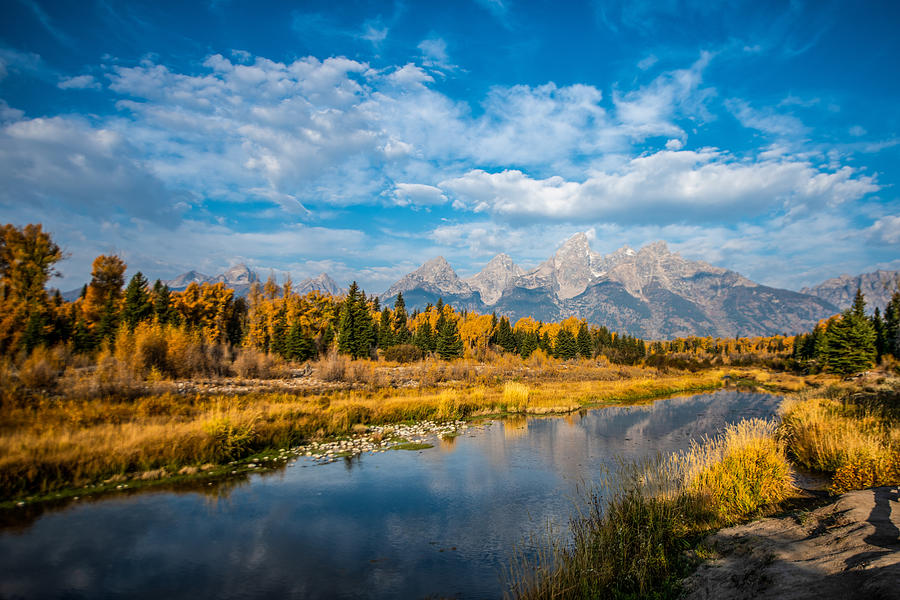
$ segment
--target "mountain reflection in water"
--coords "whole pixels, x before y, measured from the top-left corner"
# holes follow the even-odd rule
[[[722,391],[709,394],[670,398],[643,405],[600,408],[562,417],[536,417],[487,422],[452,440],[434,440],[435,449],[366,455],[317,467],[303,458],[278,473],[251,476],[245,484],[222,488],[155,491],[77,503],[37,516],[32,524],[5,528],[0,535],[0,597],[261,598],[422,598],[427,596],[472,598],[501,597],[503,590],[502,574],[512,548],[532,533],[545,532],[548,522],[564,526],[581,491],[620,458],[628,460],[686,448],[692,438],[715,435],[725,424],[745,418],[773,416],[780,399],[768,394]]]

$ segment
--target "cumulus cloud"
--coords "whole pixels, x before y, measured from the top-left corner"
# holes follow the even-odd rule
[[[676,116],[681,115],[703,120],[707,120],[712,118],[705,104],[717,93],[713,87],[702,88],[702,75],[712,58],[712,54],[703,51],[700,58],[688,68],[664,73],[647,86],[627,93],[616,92],[613,97],[617,116],[621,123],[621,127],[633,138],[640,139],[657,136],[683,137],[684,131],[675,121]]]
[[[583,182],[569,181],[559,177],[535,179],[518,170],[506,170],[494,173],[474,169],[461,177],[441,181],[440,187],[452,193],[457,206],[512,220],[554,219],[559,220],[607,220],[619,222],[676,222],[688,220],[736,219],[757,216],[773,209],[799,209],[817,206],[832,205],[855,199],[879,189],[873,177],[856,174],[849,166],[833,171],[823,171],[806,162],[787,159],[773,159],[744,162],[714,148],[698,151],[663,151],[633,159],[619,172],[594,172]]]
[[[92,75],[79,75],[81,76],[66,77],[62,78],[57,85],[60,89],[100,89],[101,85],[96,81]]]
[[[868,230],[869,237],[878,242],[885,244],[893,245],[900,244],[900,216],[895,216],[891,215],[878,219]]]
[[[90,214],[103,219],[123,215],[160,223],[173,223],[178,219],[179,207],[188,197],[169,192],[160,180],[147,172],[134,156],[134,149],[117,133],[109,129],[98,129],[77,118],[53,117],[14,121],[0,128],[0,178],[4,183],[0,192],[0,205],[9,210],[24,203],[40,206],[46,211],[63,208],[67,213]]]
[[[401,183],[397,183],[393,192],[394,202],[399,206],[410,206],[423,207],[442,204],[447,202],[447,198],[441,189],[433,186],[423,184]]]

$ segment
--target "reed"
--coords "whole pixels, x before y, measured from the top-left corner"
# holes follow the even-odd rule
[[[83,485],[114,476],[164,468],[173,473],[187,467],[233,460],[270,447],[284,447],[315,438],[347,434],[355,426],[427,420],[446,420],[505,413],[528,414],[567,413],[588,405],[636,400],[689,389],[710,389],[720,385],[723,372],[659,375],[651,370],[629,369],[619,374],[622,378],[591,381],[551,377],[548,381],[479,383],[468,376],[476,367],[463,363],[457,370],[467,379],[426,388],[386,386],[383,373],[364,363],[357,378],[376,381],[348,389],[293,391],[253,391],[241,395],[217,393],[174,393],[176,382],[137,380],[125,364],[108,353],[94,372],[63,377],[58,387],[75,391],[71,396],[32,396],[29,400],[4,403],[0,410],[0,500]],[[328,368],[339,362],[345,371],[357,368],[353,362],[336,359]],[[430,368],[451,368],[436,362]]]
[[[826,473],[832,477],[832,490],[837,493],[877,486],[900,484],[900,423],[896,415],[900,393],[892,389],[875,394],[854,394],[850,388],[831,392],[830,397],[815,395],[799,395],[786,400],[782,407],[782,421],[780,433],[795,460],[807,468]]]
[[[592,490],[571,522],[568,534],[550,531],[545,539],[538,542],[536,551],[520,552],[510,571],[510,598],[594,598],[677,597],[679,582],[696,563],[687,549],[697,548],[701,534],[773,506],[792,493],[787,459],[775,432],[775,422],[751,420],[729,427],[719,436],[694,445],[688,452],[622,466]]]

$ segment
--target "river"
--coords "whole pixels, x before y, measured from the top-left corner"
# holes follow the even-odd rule
[[[318,465],[303,456],[278,471],[209,486],[150,491],[74,502],[19,523],[7,514],[0,537],[0,598],[499,598],[504,592],[503,575],[514,547],[531,535],[546,531],[548,523],[564,526],[583,490],[620,459],[630,460],[686,448],[692,439],[715,434],[727,424],[744,418],[773,416],[781,398],[767,394],[723,390],[712,393],[663,399],[647,404],[598,408],[563,417],[538,417],[490,421],[472,427],[451,441],[434,440],[435,447],[418,451],[393,451]]]

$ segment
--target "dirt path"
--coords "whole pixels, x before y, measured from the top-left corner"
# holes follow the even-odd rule
[[[739,599],[764,598],[795,599],[856,598],[868,600],[885,599],[900,599],[900,489],[892,486],[847,493],[835,502],[812,511],[779,518],[769,518],[719,531],[709,539],[716,550],[718,557],[704,565],[684,582],[688,598],[698,600],[730,598]]]

